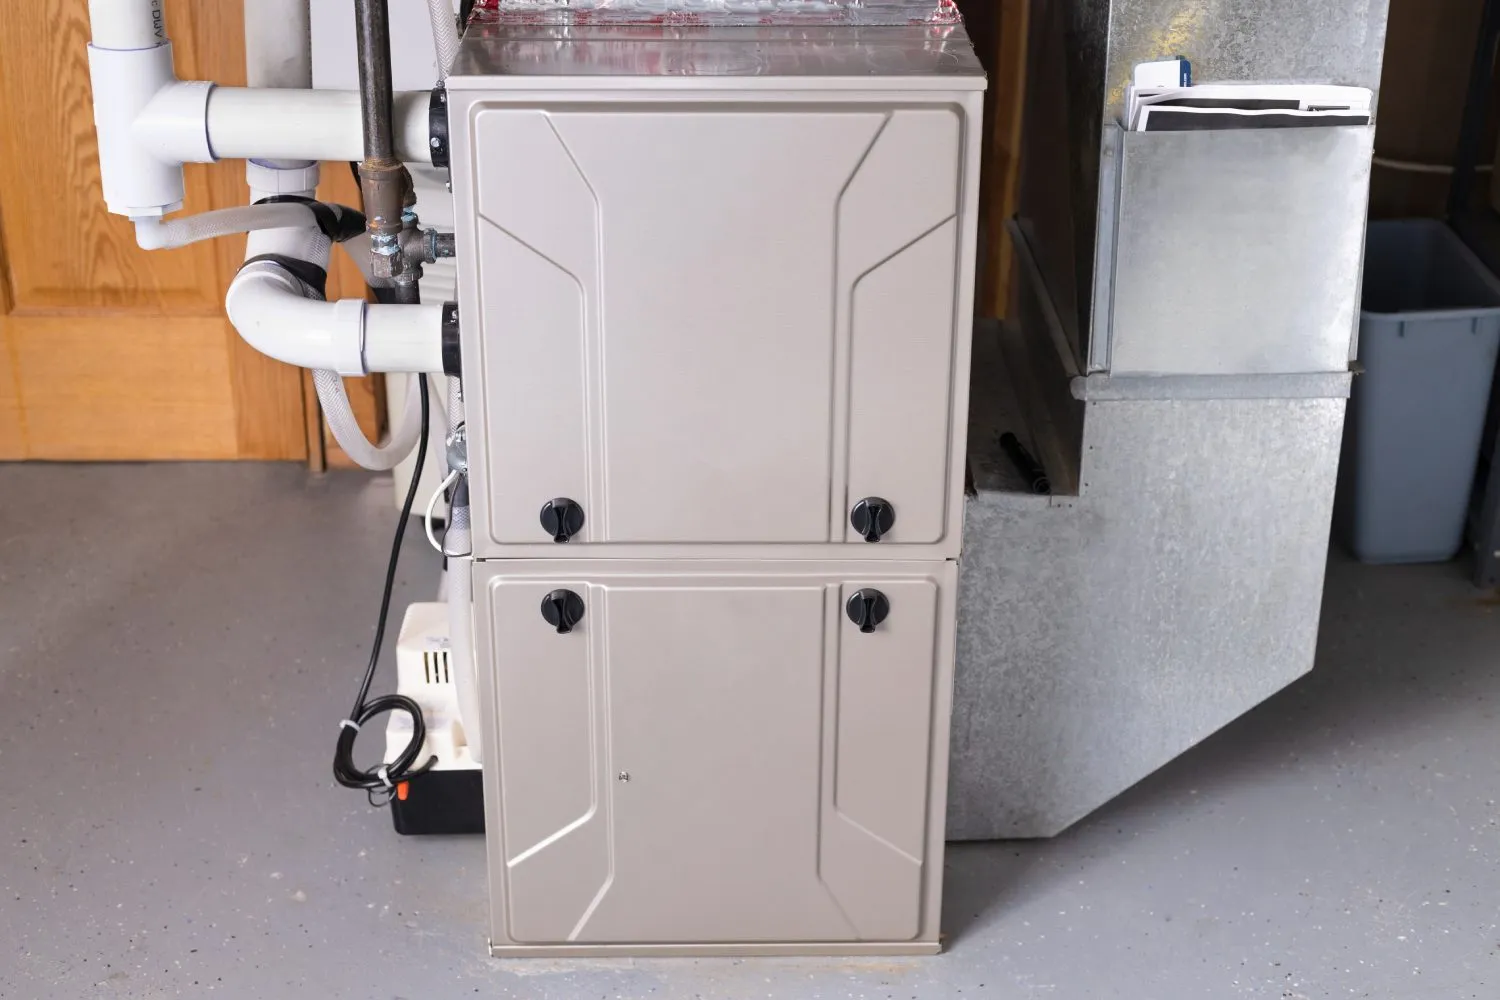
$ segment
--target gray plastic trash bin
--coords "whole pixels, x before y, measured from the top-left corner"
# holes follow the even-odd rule
[[[1465,522],[1500,342],[1500,283],[1447,225],[1434,219],[1372,222],[1367,239],[1358,355],[1366,371],[1354,380],[1339,481],[1336,526],[1343,543],[1364,563],[1445,562],[1462,547]]]

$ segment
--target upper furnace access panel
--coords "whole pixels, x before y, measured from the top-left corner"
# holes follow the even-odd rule
[[[937,38],[926,28],[843,29],[843,46],[777,29],[660,29],[646,48],[659,56],[679,43],[754,57],[718,60],[715,75],[586,74],[579,64],[618,66],[638,29],[590,29],[586,40],[554,38],[546,53],[530,43],[540,27],[468,41],[459,66],[509,75],[450,77],[470,449],[477,555],[581,555],[604,544],[615,555],[690,556],[728,545],[758,547],[780,556],[843,554],[957,556],[959,545],[982,78],[960,29]],[[897,513],[882,546],[865,545],[850,513],[867,496],[887,500]],[[585,519],[568,546],[555,546],[539,514],[558,497],[577,502]],[[871,59],[899,48],[928,68],[905,76],[871,73]],[[878,44],[862,50],[859,37],[885,31]],[[774,77],[735,70],[754,64]]]

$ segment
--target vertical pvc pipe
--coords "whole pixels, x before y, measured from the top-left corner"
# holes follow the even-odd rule
[[[312,87],[312,61],[309,0],[249,0],[244,6],[244,19],[247,83],[251,88],[280,88],[304,89]]]
[[[164,0],[89,0],[89,12],[92,44],[97,48],[117,50],[134,50],[151,48],[168,42],[165,23]]]
[[[162,0],[89,0],[91,38],[88,53],[103,191],[110,212],[135,218],[155,218],[181,207],[184,191],[181,164],[162,161],[133,134],[134,122],[154,99],[175,80],[171,48],[166,32]]]
[[[312,88],[312,56],[309,0],[247,0],[244,4],[244,23],[247,83],[250,88],[269,88],[306,90]],[[268,176],[251,163],[277,171],[306,170],[314,166],[314,161],[305,159],[257,159],[247,162],[247,177],[253,189],[275,188],[271,194],[295,193],[309,179],[304,177],[280,179]]]

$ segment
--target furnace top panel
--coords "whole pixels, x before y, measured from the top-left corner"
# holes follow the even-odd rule
[[[524,20],[571,24],[638,23],[748,24],[753,25],[788,24],[899,25],[935,22],[956,23],[962,20],[956,0],[481,0],[472,16],[478,20]]]
[[[834,78],[858,80],[934,78],[949,90],[983,89],[985,76],[962,23],[923,23],[887,26],[803,24],[650,23],[551,23],[477,17],[466,32],[449,81],[453,89],[494,88],[497,78],[662,78]]]

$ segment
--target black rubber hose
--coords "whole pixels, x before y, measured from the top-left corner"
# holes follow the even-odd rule
[[[1001,435],[999,442],[1002,449],[1026,481],[1031,492],[1040,495],[1046,495],[1051,493],[1050,481],[1041,465],[1030,453],[1013,433],[1007,432]]]

